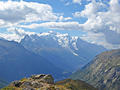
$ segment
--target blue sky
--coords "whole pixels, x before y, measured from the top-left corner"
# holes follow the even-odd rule
[[[34,33],[47,32],[52,30],[54,31],[62,33],[69,33],[69,34],[74,36],[78,36],[82,39],[91,43],[97,44],[111,49],[120,48],[120,39],[119,41],[120,35],[120,0],[8,0],[0,0],[0,37],[6,38],[7,39],[12,38],[17,36],[16,31],[25,35],[27,31],[27,33],[36,32]]]
[[[65,17],[72,17],[72,19],[67,21],[78,21],[80,23],[84,23],[87,19],[88,18],[83,18],[81,17],[80,19],[76,18],[73,17],[73,13],[78,12],[76,11],[81,11],[85,8],[84,7],[86,3],[87,5],[88,1],[84,0],[81,5],[78,3],[73,3],[73,1],[71,0],[67,1],[69,0],[25,0],[23,1],[29,2],[33,2],[37,3],[46,4],[50,5],[52,8],[54,13],[58,13],[63,15]],[[75,35],[79,36],[83,34],[84,33],[86,32],[75,30],[77,31],[73,30],[70,30],[69,32],[65,30],[58,30],[54,29],[56,31],[62,33],[69,33],[69,34],[74,36]],[[47,32],[53,29],[44,28],[36,28],[38,29],[34,29],[34,31],[35,32],[39,32],[37,33],[42,32]],[[3,32],[7,30],[5,28],[1,28],[0,32]],[[29,29],[25,29],[24,27],[24,30],[29,31],[33,31],[33,30]],[[20,0],[10,0],[12,1],[16,1],[20,2]],[[0,0],[3,1],[9,1],[7,0]],[[40,21],[38,22],[42,22],[44,21]],[[67,4],[69,5],[66,5]]]
[[[81,5],[78,3],[72,3],[72,0],[25,0],[23,1],[31,2],[35,2],[39,3],[48,4],[51,6],[52,6],[54,14],[55,13],[63,14],[64,17],[72,17],[72,19],[67,21],[78,21],[80,23],[84,23],[86,20],[86,18],[80,18],[82,19],[75,18],[73,17],[73,13],[77,12],[78,11],[82,11],[84,8],[85,3],[87,3],[87,1],[85,0],[84,1],[82,5]],[[83,34],[84,32],[83,31],[71,30],[69,32],[65,30],[57,30],[53,29],[56,31],[62,33],[70,33],[68,34],[75,36],[73,35],[78,35],[79,36]],[[37,32],[47,32],[50,30],[47,28],[48,29],[44,28],[40,28],[42,29],[37,28],[40,30],[34,30]],[[65,5],[68,3],[69,3],[69,5]]]

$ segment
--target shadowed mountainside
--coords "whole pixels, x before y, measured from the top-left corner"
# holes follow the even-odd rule
[[[0,74],[0,78],[5,79],[3,80],[9,81],[16,80],[26,76],[27,77],[33,74],[43,73],[47,74],[48,73],[52,74],[52,75],[56,77],[54,78],[58,78],[62,77],[61,75],[63,70],[62,70],[58,68],[54,65],[48,61],[44,58],[39,55],[33,53],[27,50],[21,45],[15,42],[3,40],[0,40],[0,72],[3,72],[1,73]]]
[[[71,72],[75,71],[79,68],[83,67],[85,65],[91,60],[93,59],[93,57],[102,52],[106,50],[106,49],[101,46],[100,46],[86,42],[82,40],[77,36],[71,36],[67,34],[62,34],[55,32],[52,31],[52,32],[36,34],[32,35],[27,35],[22,39],[20,43],[28,50],[35,53],[47,58],[47,59],[55,65],[56,65],[60,68],[61,68],[67,72]]]
[[[114,50],[105,52],[95,57],[95,59],[85,67],[83,69],[79,70],[70,77],[74,79],[79,79],[83,80],[92,85],[95,86],[101,90],[119,90],[120,88],[120,49],[116,50]]]

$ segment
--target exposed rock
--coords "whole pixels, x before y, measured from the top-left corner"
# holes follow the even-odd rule
[[[15,87],[20,87],[22,84],[22,82],[18,81],[14,81],[9,85]]]
[[[37,89],[31,88],[24,88],[21,90],[35,90]]]
[[[10,84],[10,86],[18,87],[27,88],[39,88],[43,87],[46,83],[49,84],[54,84],[54,80],[52,76],[50,75],[41,74],[39,75],[32,75],[30,78],[21,80],[22,81],[15,81]]]
[[[28,87],[32,86],[31,81],[26,81],[22,83],[20,87]]]
[[[32,75],[31,78],[34,79],[40,79],[44,77],[45,76],[47,75],[41,74],[39,75]]]
[[[74,79],[79,79],[85,81],[90,84],[100,89],[101,90],[120,90],[120,49],[115,49],[117,50],[113,50],[101,53],[101,54],[96,56],[94,60],[81,70],[78,71],[71,76],[73,80]]]
[[[32,79],[37,80],[41,82],[49,83],[50,84],[54,84],[54,80],[52,76],[51,75],[47,75],[41,74],[39,75],[35,75],[31,76]]]
[[[44,86],[41,84],[41,83],[33,81],[32,83],[31,83],[34,88],[39,88]]]
[[[15,81],[11,83],[8,87],[3,88],[2,90],[98,90],[96,89],[90,85],[86,83],[79,80],[80,81],[68,79],[55,83],[54,84],[54,80],[52,76],[51,75],[47,75],[41,74],[39,75],[34,75],[29,78],[23,78],[23,79],[19,81]]]

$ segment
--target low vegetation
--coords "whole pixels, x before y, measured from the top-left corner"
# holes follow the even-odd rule
[[[96,89],[92,86],[82,81],[78,80],[65,79],[65,80],[54,83],[54,79],[53,78],[51,75],[47,75],[42,74],[38,75],[34,75],[29,78],[24,78],[18,81],[15,81],[11,83],[11,84],[6,87],[0,90],[98,90]]]

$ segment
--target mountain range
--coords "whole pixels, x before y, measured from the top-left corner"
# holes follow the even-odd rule
[[[116,49],[118,50],[105,51],[107,52],[101,53],[101,54],[96,56],[95,59],[83,68],[74,73],[71,77],[73,79],[79,79],[84,81],[98,88],[100,89],[98,90],[120,90],[120,49]]]
[[[56,32],[50,31],[51,32],[37,34],[31,35],[27,35],[21,40],[20,44],[24,46],[27,50],[40,55],[44,57],[55,65],[57,65],[57,67],[62,69],[66,71],[64,72],[71,72],[77,70],[77,69],[82,67],[87,64],[87,63],[93,59],[93,57],[102,52],[106,50],[104,47],[98,45],[92,44],[89,43],[82,40],[77,36],[71,36],[67,34],[61,34]]]
[[[0,72],[3,72],[1,73],[0,74],[0,78],[1,78],[7,81],[10,81],[19,79],[23,77],[26,77],[33,74],[44,73],[49,73],[55,76],[60,77],[58,76],[63,77],[61,76],[60,76],[63,70],[60,69],[55,66],[50,62],[44,58],[39,55],[38,55],[27,50],[21,45],[18,43],[13,41],[1,40],[0,41]]]
[[[101,52],[105,51],[106,49],[101,46],[95,45],[96,44],[91,44],[82,40],[78,37],[74,36],[70,36],[67,34],[62,34],[54,32],[50,32],[46,33],[42,33],[30,35],[25,35],[25,36],[21,41],[21,42],[8,41],[4,39],[0,39],[0,73],[0,78],[2,78],[7,81],[17,80],[23,77],[27,77],[33,74],[41,74],[39,73],[49,74],[47,73],[52,74],[56,81],[67,77],[73,72],[87,64],[88,62],[92,60],[93,57]]]

